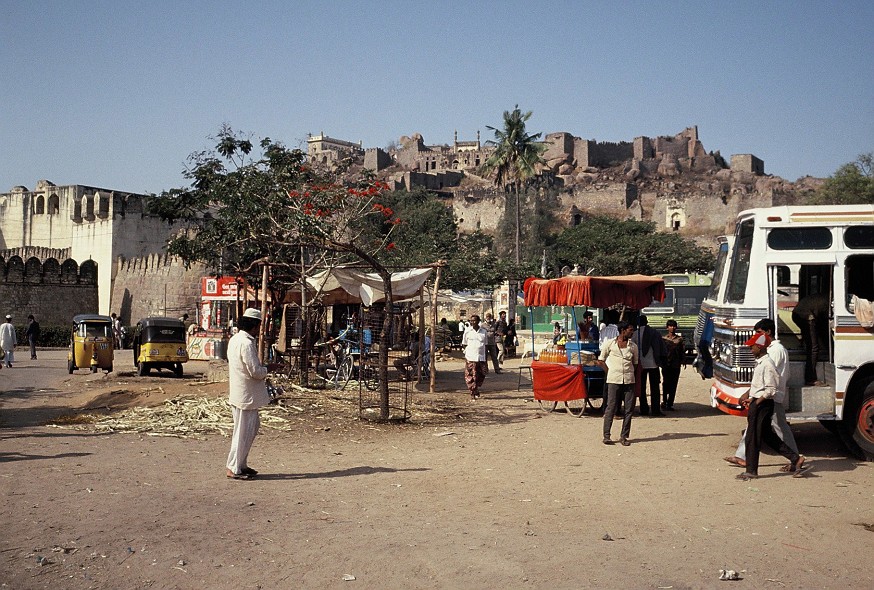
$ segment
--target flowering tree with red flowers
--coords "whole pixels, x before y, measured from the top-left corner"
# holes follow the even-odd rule
[[[215,149],[191,154],[185,176],[192,182],[186,187],[166,191],[150,200],[149,209],[169,222],[183,223],[186,229],[168,243],[168,252],[188,262],[202,262],[220,273],[252,274],[257,266],[265,264],[294,273],[306,274],[315,267],[331,267],[345,262],[364,263],[383,279],[386,313],[381,338],[384,342],[391,325],[392,297],[391,274],[379,259],[380,253],[394,249],[393,228],[402,222],[391,208],[380,199],[389,187],[367,175],[354,183],[341,182],[338,176],[311,167],[300,150],[292,150],[267,138],[260,141],[258,154],[253,142],[224,125],[218,133]],[[387,419],[389,412],[387,368],[388,348],[380,348],[381,416]],[[371,231],[375,223],[380,231]]]

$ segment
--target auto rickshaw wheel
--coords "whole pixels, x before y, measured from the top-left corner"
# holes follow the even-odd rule
[[[76,368],[76,367],[72,360],[68,359],[68,374],[72,374]]]
[[[98,366],[96,365],[92,365],[90,369],[91,373],[97,373],[98,371]]]
[[[137,369],[137,372],[139,376],[145,376],[149,374],[150,367],[149,369],[148,363],[143,362],[139,362]]]
[[[114,365],[110,364],[107,369],[107,372],[110,373],[113,371],[113,366]]]
[[[176,363],[173,370],[177,378],[181,378],[183,375],[183,368],[182,363]]]

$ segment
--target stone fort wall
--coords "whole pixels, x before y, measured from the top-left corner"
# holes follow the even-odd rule
[[[171,256],[154,254],[148,256],[125,259],[120,257],[116,261],[115,275],[112,286],[111,305],[114,312],[118,313],[124,325],[133,325],[144,317],[155,316],[179,317],[184,313],[188,313],[193,322],[201,292],[201,277],[209,274],[204,266],[199,264],[192,264],[188,269],[182,260]]]
[[[36,257],[30,257],[26,261],[16,254],[8,258],[0,257],[0,313],[13,315],[14,324],[19,325],[25,324],[27,315],[33,314],[43,327],[54,326],[65,326],[70,324],[74,315],[82,313],[98,313],[98,271],[96,263],[89,260],[80,264],[69,258],[60,263],[56,258],[48,258],[43,261]]]

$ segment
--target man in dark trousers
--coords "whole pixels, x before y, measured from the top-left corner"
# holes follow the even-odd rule
[[[40,325],[35,319],[34,315],[30,314],[28,317],[28,323],[25,334],[30,347],[31,360],[37,360],[36,347],[40,334]]]
[[[634,336],[634,340],[639,350],[641,375],[639,395],[640,415],[663,416],[660,407],[661,396],[660,391],[660,367],[664,362],[665,353],[663,340],[658,331],[648,326],[648,318],[641,313],[638,320],[638,329]],[[646,392],[646,384],[649,380],[651,408],[647,401]]]
[[[820,340],[826,340],[828,333],[828,323],[830,303],[829,298],[823,294],[815,293],[802,298],[792,311],[792,320],[798,326],[805,349],[805,384],[809,386],[820,386],[825,384],[818,379],[816,368],[819,355]]]
[[[740,402],[748,408],[748,423],[745,436],[746,456],[746,468],[744,473],[738,475],[737,479],[747,481],[758,477],[759,458],[762,446],[766,443],[790,461],[795,478],[801,476],[805,458],[788,447],[786,443],[775,434],[771,426],[774,409],[774,398],[780,386],[780,378],[775,365],[766,352],[772,339],[765,333],[753,335],[745,344],[749,346],[756,362],[749,391],[741,396]]]

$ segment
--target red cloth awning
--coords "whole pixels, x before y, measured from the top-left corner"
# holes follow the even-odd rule
[[[650,305],[653,300],[663,301],[665,296],[664,282],[662,278],[643,275],[625,275],[600,277],[590,276],[567,276],[557,279],[541,279],[530,277],[524,281],[524,302],[526,306],[548,306],[552,305],[573,306],[583,305],[591,307],[602,308],[621,303],[636,309],[641,309]]]

